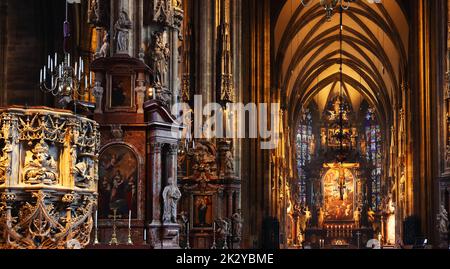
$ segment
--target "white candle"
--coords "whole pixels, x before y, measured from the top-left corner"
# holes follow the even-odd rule
[[[59,65],[59,76],[61,79],[62,75],[62,65]]]
[[[148,241],[147,240],[147,232],[145,228],[144,230],[144,242]]]
[[[96,209],[95,214],[95,227],[97,230],[98,226],[98,212]]]
[[[55,68],[57,65],[58,60],[57,62],[58,58],[57,53],[55,53]]]
[[[45,82],[46,78],[46,66],[44,66],[44,74],[43,79]]]
[[[50,59],[50,69],[53,74],[53,61],[54,60]]]
[[[129,210],[129,226],[128,224],[130,230],[131,228],[131,210]]]
[[[48,57],[48,65],[50,68],[51,59],[49,54]]]
[[[42,83],[43,72],[41,68],[40,71],[40,83]]]
[[[77,66],[78,68],[78,64],[79,63],[75,62],[75,69],[74,67],[75,76],[77,76],[78,72]]]
[[[85,89],[89,88],[88,87],[87,80],[87,76],[83,77],[85,78]]]

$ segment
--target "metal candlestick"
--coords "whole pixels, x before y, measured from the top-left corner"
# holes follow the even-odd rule
[[[114,209],[113,212],[114,212],[113,221],[113,230],[112,237],[109,243],[109,245],[116,245],[117,247],[118,243],[116,229],[116,215],[117,209]]]
[[[99,245],[100,243],[98,239],[98,229],[96,226],[95,230],[95,234],[94,245]]]
[[[131,210],[129,212],[128,228],[128,237],[127,244],[129,245],[133,245],[133,242],[131,236]]]
[[[217,248],[216,243],[216,226],[214,221],[213,226],[213,243],[211,247],[211,249],[215,249]]]
[[[186,248],[184,249],[191,249],[190,244],[189,229],[189,221],[187,221],[186,224]]]
[[[99,245],[100,243],[98,239],[98,211],[96,211],[95,214],[95,231],[94,235],[95,237],[94,241],[94,245]]]
[[[356,233],[357,237],[357,248],[360,249],[360,240],[361,232],[359,231]]]
[[[228,238],[229,234],[228,227],[228,223],[225,223],[225,231],[224,244],[223,249],[228,249]]]
[[[131,227],[129,227],[128,232],[128,239],[127,244],[129,245],[133,245],[133,242],[131,236]]]

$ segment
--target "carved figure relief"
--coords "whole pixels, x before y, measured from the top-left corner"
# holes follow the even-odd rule
[[[151,57],[153,65],[153,69],[155,73],[154,80],[155,86],[160,87],[168,87],[168,80],[170,55],[171,51],[168,43],[164,41],[164,32],[156,32],[153,36],[153,50]]]
[[[58,178],[57,163],[54,158],[50,153],[49,146],[42,140],[36,144],[33,149],[26,152],[25,162],[24,169],[24,177],[25,183],[32,184],[43,184],[50,185],[55,184]]]
[[[193,167],[194,172],[198,172],[200,173],[205,172],[212,173],[217,170],[216,157],[216,151],[215,147],[212,143],[206,142],[198,142],[194,151],[192,155]]]
[[[10,164],[9,155],[9,146],[5,146],[3,150],[3,152],[0,156],[0,184],[6,183],[5,182],[6,178],[9,168]]]

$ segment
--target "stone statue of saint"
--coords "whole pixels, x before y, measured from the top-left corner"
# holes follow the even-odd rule
[[[231,151],[226,151],[225,156],[225,173],[228,174],[232,174],[234,171],[234,165],[233,163],[234,159],[232,154]]]
[[[153,69],[155,73],[155,85],[162,87],[167,87],[168,79],[168,72],[170,56],[170,51],[169,44],[164,42],[163,37],[163,32],[157,32],[154,36],[154,42],[152,56],[153,65]]]
[[[114,26],[115,31],[116,45],[116,52],[119,53],[128,53],[129,43],[129,30],[132,29],[132,23],[127,13],[123,10],[119,13],[119,17]]]
[[[233,234],[237,239],[241,239],[242,233],[243,220],[240,209],[238,209],[237,212],[232,215],[233,229]]]
[[[104,88],[102,86],[100,81],[95,81],[95,84],[93,90],[93,94],[95,98],[96,102],[96,105],[95,114],[103,114],[102,105],[103,96],[104,92]]]
[[[181,193],[173,178],[169,178],[168,183],[169,181],[169,185],[166,186],[163,192],[164,211],[163,216],[163,222],[166,223],[177,223],[177,203],[178,201],[181,197]]]
[[[110,46],[109,35],[106,31],[105,33],[102,40],[102,45],[98,54],[98,57],[108,57],[109,53]]]
[[[448,232],[449,221],[448,218],[448,213],[444,206],[442,204],[440,207],[440,211],[437,216],[438,228],[440,234],[442,235],[446,235]]]

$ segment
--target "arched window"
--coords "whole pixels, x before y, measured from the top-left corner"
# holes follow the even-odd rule
[[[297,127],[296,138],[296,148],[297,164],[297,168],[299,179],[299,190],[301,203],[304,204],[306,201],[306,178],[304,168],[307,164],[311,162],[312,151],[314,150],[312,144],[314,139],[312,127],[312,115],[311,110],[307,109],[301,114]]]
[[[365,122],[365,132],[367,149],[366,154],[366,159],[373,167],[371,175],[371,183],[370,187],[371,191],[371,199],[370,203],[372,207],[372,209],[376,211],[380,209],[381,201],[381,188],[382,166],[382,144],[381,129],[375,114],[374,109],[369,108],[366,115]]]

